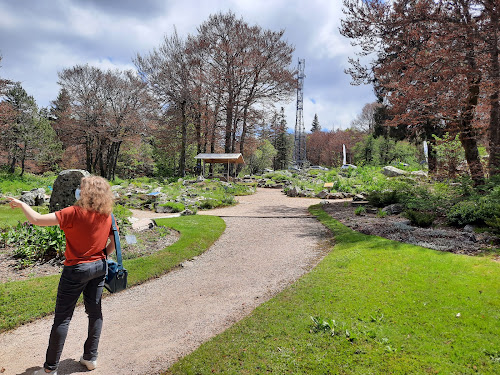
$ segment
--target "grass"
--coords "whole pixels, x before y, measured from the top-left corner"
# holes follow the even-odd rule
[[[10,227],[16,226],[19,222],[23,223],[27,220],[21,209],[12,209],[9,205],[5,204],[6,205],[0,205],[0,229],[4,229]],[[42,207],[31,207],[36,211],[44,214],[48,212],[48,208],[44,206]]]
[[[0,193],[7,195],[12,195],[16,196],[21,194],[22,191],[38,188],[44,188],[48,194],[57,176],[49,173],[45,175],[41,176],[26,172],[23,176],[20,176],[17,171],[13,174],[0,169]]]
[[[336,244],[328,255],[315,269],[279,295],[257,308],[252,314],[172,366],[166,374],[407,374],[499,374],[500,368],[500,265],[487,258],[470,257],[435,251],[354,232],[330,217],[318,206],[313,206],[310,211],[334,233]]]
[[[225,228],[225,222],[217,216],[183,216],[182,217],[157,220],[157,224],[172,228],[182,233],[179,240],[167,248],[149,256],[127,260],[124,260],[124,266],[128,271],[128,286],[136,285],[166,273],[183,261],[198,255],[208,249],[223,232]],[[59,274],[20,281],[14,281],[0,284],[0,332],[13,328],[53,312],[55,304]]]

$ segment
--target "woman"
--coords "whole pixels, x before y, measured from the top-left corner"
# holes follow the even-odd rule
[[[57,369],[75,306],[80,295],[83,291],[85,309],[89,319],[88,337],[84,345],[84,351],[80,361],[89,370],[95,369],[97,365],[98,345],[102,327],[101,300],[106,271],[106,256],[113,252],[115,248],[113,232],[111,226],[111,215],[113,204],[113,197],[109,183],[103,178],[95,176],[81,178],[80,196],[74,206],[68,207],[56,212],[43,215],[36,212],[25,203],[8,196],[12,208],[20,207],[30,223],[40,226],[48,226],[59,225],[66,235],[65,261],[58,288],[54,321],[50,335],[44,368],[34,372],[34,375],[57,374]]]

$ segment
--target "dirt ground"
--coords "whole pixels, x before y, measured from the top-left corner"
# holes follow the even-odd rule
[[[8,247],[4,248],[0,248],[0,282],[23,280],[31,278],[51,275],[60,273],[62,269],[62,263],[63,259],[55,260],[55,259],[48,262],[38,262],[29,267],[23,268],[19,268],[19,261],[12,256],[12,248]],[[154,228],[146,230],[140,232],[130,229],[128,234],[136,236],[137,244],[127,244],[122,235],[121,241],[125,260],[126,259],[135,257],[148,255],[164,248],[175,242],[180,237],[179,233],[173,230],[164,231],[163,228],[154,227]],[[146,213],[134,210],[133,215],[137,220],[142,219],[149,215],[152,218],[161,217],[165,217],[165,214],[159,215],[155,215],[155,213]]]

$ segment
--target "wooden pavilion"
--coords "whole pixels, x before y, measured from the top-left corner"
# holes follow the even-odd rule
[[[227,182],[230,178],[230,167],[229,169],[230,164],[244,164],[244,160],[241,153],[199,153],[195,158],[203,161],[202,169],[201,170],[201,175],[205,178],[205,167],[206,163],[214,163],[227,164],[227,169],[226,167],[227,173]]]

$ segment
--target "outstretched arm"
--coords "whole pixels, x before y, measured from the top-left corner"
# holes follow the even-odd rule
[[[21,208],[28,221],[33,224],[39,226],[51,226],[58,225],[59,223],[55,213],[41,214],[33,210],[30,206],[23,202],[19,200],[12,197],[7,197],[7,198],[12,209],[19,207]]]

